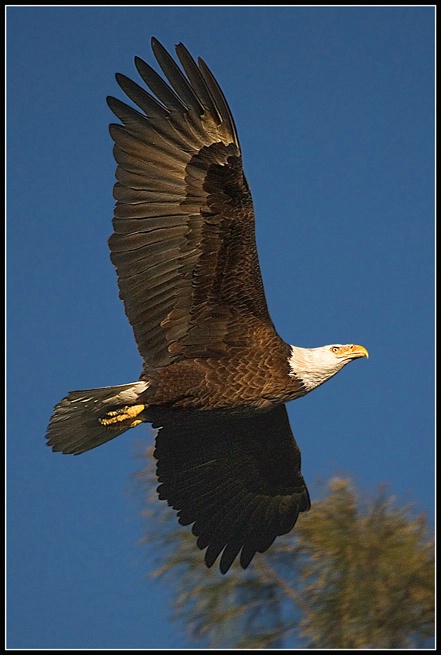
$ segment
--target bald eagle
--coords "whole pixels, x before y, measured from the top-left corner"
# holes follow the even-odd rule
[[[180,524],[191,525],[199,548],[205,549],[205,563],[210,568],[220,556],[220,571],[226,573],[237,556],[245,569],[257,552],[264,553],[278,536],[290,532],[300,514],[311,507],[308,491],[301,473],[301,453],[292,434],[285,403],[305,395],[328,380],[350,362],[369,355],[363,346],[351,344],[304,348],[286,344],[277,333],[267,307],[256,248],[254,211],[251,193],[243,171],[240,144],[231,111],[218,83],[202,59],[196,63],[182,43],[175,47],[181,68],[154,37],[151,46],[164,78],[139,57],[134,60],[144,87],[117,73],[117,81],[136,109],[111,96],[107,103],[121,123],[109,125],[117,164],[114,192],[116,203],[109,245],[122,300],[143,362],[140,380],[129,384],[71,392],[56,405],[47,432],[47,444],[55,451],[78,455],[103,444],[145,421],[157,429],[155,456],[157,460],[158,495],[177,511]]]

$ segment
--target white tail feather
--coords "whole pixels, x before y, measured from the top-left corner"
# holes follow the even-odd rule
[[[79,454],[94,448],[120,435],[128,429],[127,425],[121,429],[113,426],[107,427],[100,423],[99,418],[106,413],[107,408],[115,408],[135,404],[140,394],[148,388],[148,382],[142,381],[118,386],[112,386],[95,389],[72,391],[55,406],[54,413],[50,421],[46,437],[48,445],[52,447],[52,451],[60,451],[66,454]]]

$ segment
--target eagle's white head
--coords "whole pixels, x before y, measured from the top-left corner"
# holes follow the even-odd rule
[[[291,354],[289,358],[290,375],[302,381],[307,393],[325,382],[341,370],[346,364],[355,359],[363,357],[368,357],[368,352],[363,346],[352,344],[340,345],[342,344],[334,344],[315,348],[304,348],[291,346]]]

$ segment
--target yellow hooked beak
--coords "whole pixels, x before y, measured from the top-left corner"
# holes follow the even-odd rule
[[[363,346],[359,345],[350,345],[346,347],[348,351],[347,354],[348,358],[353,359],[364,357],[368,358],[369,356],[368,351]]]

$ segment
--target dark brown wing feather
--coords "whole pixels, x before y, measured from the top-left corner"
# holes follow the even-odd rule
[[[184,525],[193,524],[193,533],[198,537],[197,544],[202,549],[206,548],[205,561],[210,567],[221,553],[220,568],[224,574],[239,554],[242,567],[246,569],[256,552],[265,552],[278,535],[286,534],[292,529],[300,512],[308,510],[310,506],[309,495],[300,471],[301,461],[300,451],[294,439],[289,423],[286,407],[282,405],[266,413],[247,418],[239,417],[222,418],[189,415],[185,421],[160,428],[156,441],[157,474],[161,484],[158,489],[159,497],[178,511],[179,522]]]
[[[116,267],[120,292],[140,352],[147,368],[162,366],[185,356],[209,356],[226,350],[228,342],[240,343],[242,318],[272,326],[265,298],[256,249],[252,198],[243,172],[239,142],[231,112],[219,86],[203,61],[195,62],[181,43],[176,48],[184,73],[159,43],[153,38],[152,49],[168,83],[139,57],[135,61],[139,74],[151,93],[122,75],[116,75],[120,86],[141,111],[136,110],[114,98],[108,98],[109,106],[123,124],[109,126],[115,144],[114,153],[118,166],[116,170],[114,232],[109,241],[112,261]]]

